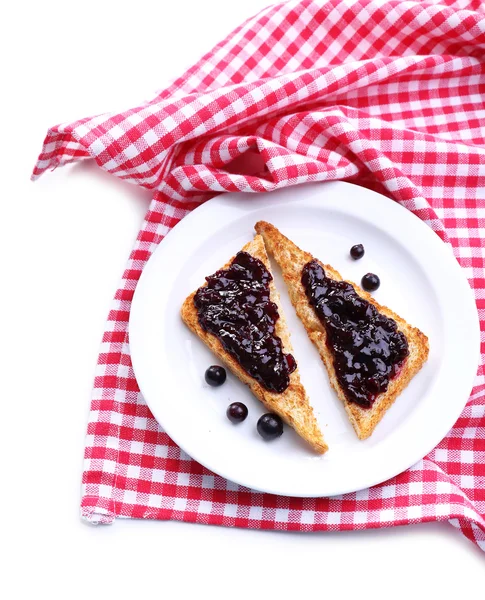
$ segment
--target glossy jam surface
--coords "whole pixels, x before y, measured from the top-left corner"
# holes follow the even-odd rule
[[[409,353],[408,343],[404,334],[398,330],[396,322],[380,313],[372,304],[360,297],[349,283],[328,278],[322,266],[314,260],[305,265],[302,274],[302,281],[307,297],[324,326],[327,334],[327,344],[333,355],[336,377],[348,400],[366,408],[371,407],[377,395],[387,390],[390,380],[399,373]]]
[[[198,289],[194,299],[200,324],[204,330],[218,337],[224,347],[239,363],[244,370],[270,391],[282,392],[289,386],[289,376],[296,368],[296,362],[291,354],[284,354],[281,340],[275,333],[275,325],[279,316],[276,304],[271,301],[269,286],[272,276],[261,261],[244,252],[239,252],[228,269],[221,270],[206,278],[207,285]]]

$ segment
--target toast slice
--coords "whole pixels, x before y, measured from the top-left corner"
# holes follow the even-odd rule
[[[261,220],[255,226],[256,232],[262,235],[267,249],[281,267],[283,277],[287,285],[291,301],[311,340],[317,348],[328,372],[330,382],[343,404],[358,437],[362,440],[369,437],[388,409],[422,366],[427,359],[429,351],[428,339],[420,330],[412,326],[388,308],[377,303],[371,295],[352,282],[347,282],[352,285],[358,295],[372,304],[379,312],[395,321],[399,330],[407,337],[409,354],[399,374],[389,382],[387,390],[377,395],[371,407],[365,408],[348,400],[336,377],[332,353],[327,345],[325,328],[307,298],[301,279],[303,267],[309,262],[316,259],[309,253],[302,250],[282,234],[272,225]],[[316,261],[324,268],[326,276],[336,280],[342,280],[341,275],[329,265]]]
[[[199,322],[198,313],[194,303],[195,291],[184,301],[181,311],[181,316],[184,322],[241,381],[249,386],[254,395],[264,404],[268,411],[276,413],[304,439],[309,443],[316,452],[322,454],[328,449],[318,425],[304,388],[300,381],[298,369],[294,370],[290,375],[290,385],[281,393],[269,391],[255,379],[246,372],[232,355],[228,353],[216,336],[204,330]],[[270,298],[277,305],[279,316],[276,322],[275,329],[276,335],[280,337],[285,354],[292,353],[289,333],[281,306],[279,295],[272,279],[270,283]],[[263,262],[268,271],[271,272],[269,259],[261,236],[256,235],[254,239],[241,249]],[[232,262],[232,258],[223,268],[228,268]]]

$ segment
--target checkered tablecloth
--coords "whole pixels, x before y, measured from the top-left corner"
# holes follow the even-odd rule
[[[76,160],[93,158],[102,169],[153,191],[153,198],[109,314],[98,362],[86,442],[81,515],[93,523],[110,523],[117,517],[173,519],[231,526],[288,530],[331,530],[358,529],[446,519],[485,550],[485,194],[485,11],[481,0],[404,1],[400,0],[294,0],[267,8],[243,24],[153,100],[119,114],[105,114],[50,128],[33,175],[37,178],[45,171]],[[183,452],[156,423],[140,393],[131,365],[127,328],[133,291],[147,259],[169,230],[192,209],[218,192],[262,192],[304,182],[343,179],[377,190],[405,206],[431,226],[454,251],[474,290],[481,323],[481,360],[473,392],[460,418],[439,446],[409,470],[374,488],[333,498],[303,499],[262,494],[236,485],[206,470]]]

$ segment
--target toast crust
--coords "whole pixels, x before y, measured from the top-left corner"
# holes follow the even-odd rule
[[[377,396],[371,408],[366,409],[348,400],[337,380],[333,363],[333,357],[326,344],[326,330],[308,300],[301,279],[302,270],[305,264],[315,259],[324,269],[327,276],[337,280],[343,279],[338,271],[316,259],[309,253],[302,250],[282,234],[273,225],[261,220],[255,226],[256,232],[262,235],[267,248],[281,268],[284,279],[287,285],[291,301],[311,340],[316,346],[328,372],[331,385],[343,403],[348,416],[359,439],[363,440],[369,437],[386,412],[427,360],[429,352],[428,338],[418,329],[410,325],[403,319],[387,307],[381,305],[368,293],[352,282],[348,282],[353,286],[358,295],[375,306],[378,311],[396,322],[399,330],[407,337],[410,353],[399,375],[390,381],[387,391]]]
[[[315,417],[304,388],[300,381],[298,368],[290,374],[290,383],[287,389],[281,393],[272,392],[267,390],[241,367],[237,360],[226,351],[218,338],[201,327],[194,301],[195,291],[185,299],[181,309],[181,316],[184,322],[241,381],[249,386],[254,395],[264,404],[268,411],[276,413],[304,439],[308,442],[317,453],[322,454],[328,449]],[[271,299],[278,306],[279,318],[276,322],[275,332],[281,339],[285,353],[292,353],[290,338],[279,296],[273,279],[270,283],[270,291]],[[256,235],[254,239],[243,247],[242,250],[261,260],[271,273],[271,269],[268,256],[261,236]],[[233,258],[226,264],[223,268],[229,268]]]

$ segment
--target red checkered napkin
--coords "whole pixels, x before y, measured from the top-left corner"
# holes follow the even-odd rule
[[[33,175],[78,159],[93,158],[102,169],[154,191],[153,198],[110,312],[98,362],[87,435],[83,481],[82,516],[93,523],[111,523],[116,516],[193,521],[231,526],[291,530],[330,530],[359,529],[447,519],[485,551],[485,217],[485,14],[480,0],[405,2],[398,0],[304,0],[273,5],[247,21],[152,101],[119,114],[106,114],[52,127],[49,131]],[[466,408],[446,438],[430,454],[407,471],[382,484],[366,490],[329,499],[300,499],[256,493],[213,474],[187,456],[158,426],[141,395],[131,366],[127,327],[133,291],[146,261],[167,232],[189,211],[218,192],[267,191],[304,182],[345,179],[384,193],[414,212],[451,245],[475,293],[481,324],[481,361],[474,388]]]

